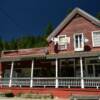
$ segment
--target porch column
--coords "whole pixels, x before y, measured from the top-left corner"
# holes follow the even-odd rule
[[[83,76],[84,78],[83,71],[83,66],[82,57],[80,57],[80,65],[81,77],[81,88],[84,88],[84,81]]]
[[[34,64],[34,60],[32,60],[31,69],[31,77],[30,84],[30,88],[34,87],[33,86],[33,76]]]
[[[58,88],[58,59],[56,57],[55,65],[56,63],[56,67],[55,69],[56,71],[55,70],[56,74],[56,81],[55,88]]]
[[[13,86],[12,85],[12,78],[14,65],[14,62],[12,60],[11,65],[11,69],[10,74],[9,87]]]

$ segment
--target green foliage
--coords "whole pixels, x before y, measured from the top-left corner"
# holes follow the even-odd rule
[[[4,93],[0,93],[0,97],[5,97],[5,94]]]
[[[0,96],[1,97],[14,97],[14,95],[11,91],[7,91],[9,92],[3,93],[1,91]]]
[[[5,97],[14,97],[14,94],[11,92],[7,92],[6,94],[5,92]]]
[[[100,13],[99,11],[96,15],[96,18],[100,20]]]
[[[48,45],[48,44],[46,40],[47,36],[53,31],[53,27],[52,24],[49,23],[46,28],[45,28],[43,33],[42,34],[42,35],[37,36],[31,35],[33,36],[27,36],[19,37],[19,38],[8,41],[6,41],[1,38],[0,39],[0,51],[5,50],[11,50],[24,49],[28,48],[43,47]]]
[[[43,94],[35,93],[37,94],[29,93],[23,93],[25,94],[20,94],[16,96],[18,97],[25,98],[38,99],[53,99],[55,97],[51,94]]]
[[[4,46],[3,48],[3,41],[1,37],[0,38],[0,51],[3,50]]]
[[[72,8],[68,8],[67,11],[67,15],[72,12],[73,9]]]
[[[50,22],[44,30],[43,36],[44,34],[43,38],[44,36],[44,38],[48,36],[49,34],[50,36],[50,34],[53,30],[54,29],[51,23]]]

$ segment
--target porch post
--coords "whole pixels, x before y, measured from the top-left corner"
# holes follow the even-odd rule
[[[58,61],[57,57],[55,62],[56,66],[55,70],[56,68],[56,81],[55,88],[58,88]]]
[[[11,68],[10,75],[9,86],[10,88],[12,85],[12,78],[13,72],[14,62],[12,60],[11,64]]]
[[[84,88],[84,81],[83,76],[84,78],[83,71],[83,66],[82,57],[80,57],[80,65],[81,77],[81,88]]]
[[[33,86],[33,76],[34,64],[34,60],[32,60],[31,69],[31,77],[30,84],[30,88],[34,87]]]

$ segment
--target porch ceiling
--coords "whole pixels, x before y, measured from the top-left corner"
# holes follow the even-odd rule
[[[91,52],[75,52],[67,53],[63,53],[57,54],[59,53],[54,54],[50,54],[46,56],[48,60],[49,59],[62,58],[70,58],[74,57],[72,58],[81,57],[93,57],[91,56],[95,57],[95,56],[99,57],[100,56],[100,52],[93,51]]]

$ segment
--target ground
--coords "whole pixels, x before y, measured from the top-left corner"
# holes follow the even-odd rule
[[[13,97],[15,98],[3,98],[5,97],[1,98],[0,96],[0,100],[45,100],[43,99],[31,99],[19,98]],[[69,99],[57,98],[53,99],[44,99],[47,100],[69,100]]]

